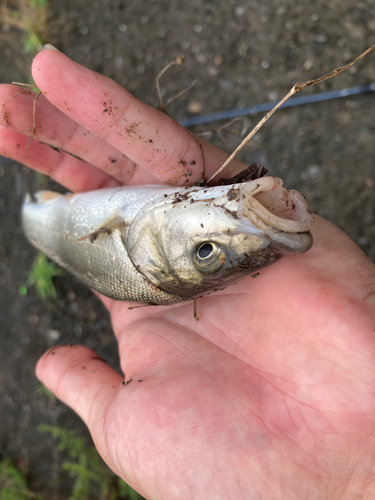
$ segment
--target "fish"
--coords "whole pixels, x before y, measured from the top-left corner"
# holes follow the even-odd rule
[[[311,226],[313,217],[303,196],[295,190],[287,190],[280,178],[266,176],[247,182],[209,187],[174,187],[155,185],[103,189],[75,194],[69,193],[65,195],[50,191],[39,191],[32,196],[26,195],[22,209],[22,223],[24,232],[30,243],[91,288],[113,299],[153,305],[168,305],[192,300],[223,289],[250,275],[255,276],[262,269],[278,261],[285,255],[298,254],[308,251],[312,244]]]

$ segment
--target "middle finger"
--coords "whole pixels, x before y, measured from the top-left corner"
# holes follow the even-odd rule
[[[37,94],[28,90],[22,91],[14,85],[0,85],[0,100],[3,104],[0,116],[0,125],[29,137],[33,130],[32,138],[43,144],[47,144],[99,168],[123,184],[127,184],[131,181],[151,184],[157,182],[156,178],[145,171],[135,173],[135,163],[117,149],[89,131],[77,123],[55,107],[41,94],[38,99],[35,108],[35,128],[33,121],[33,106]]]
[[[162,181],[174,185],[181,185],[198,181],[201,177],[202,167],[202,154],[199,145],[189,132],[165,114],[141,102],[114,81],[77,64],[58,51],[52,50],[44,50],[35,57],[33,64],[33,76],[38,86],[49,101],[75,121],[122,152],[137,164]],[[212,175],[226,158],[228,154],[201,140],[206,163],[206,177]],[[244,164],[234,159],[226,171],[228,176],[243,169]]]

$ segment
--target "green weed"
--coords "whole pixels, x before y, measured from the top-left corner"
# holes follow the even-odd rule
[[[39,397],[44,396],[45,396],[51,401],[55,400],[55,396],[45,385],[40,383],[35,390],[35,395]]]
[[[62,463],[62,469],[69,472],[74,478],[73,490],[69,500],[84,500],[90,497],[95,487],[99,487],[103,498],[107,500],[140,500],[142,497],[123,481],[119,478],[104,464],[95,448],[87,446],[84,438],[77,435],[76,431],[70,431],[57,426],[42,425],[38,428],[41,432],[48,433],[55,437],[58,441],[58,447],[59,451],[68,453],[69,461]]]
[[[64,271],[58,267],[55,263],[51,261],[42,253],[38,253],[32,265],[27,281],[26,286],[19,287],[19,293],[22,295],[26,295],[28,287],[34,286],[39,297],[44,300],[49,299],[57,300],[57,296],[53,281],[54,277],[63,275]]]
[[[13,465],[9,459],[7,459],[0,462],[0,500],[44,500],[44,497],[33,493],[29,489],[26,483],[26,479],[23,473]]]
[[[35,182],[38,188],[40,188],[40,186],[44,185],[48,179],[48,177],[41,173],[37,171],[33,171]]]
[[[48,42],[48,0],[0,0],[0,17],[3,25],[9,28],[16,28],[24,33],[23,48],[25,53],[29,53],[33,56],[43,49],[43,45]],[[11,39],[11,34],[9,38]]]

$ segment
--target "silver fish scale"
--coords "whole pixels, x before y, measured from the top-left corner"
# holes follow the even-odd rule
[[[102,234],[92,243],[88,240],[70,243],[67,254],[62,251],[62,241],[60,245],[59,256],[50,256],[75,275],[74,267],[70,267],[71,263],[80,268],[79,278],[89,286],[100,292],[117,300],[123,300],[148,303],[149,304],[167,304],[181,302],[179,298],[152,287],[140,273],[136,271],[125,250],[120,230],[114,230],[110,239],[106,234]],[[88,247],[83,253],[81,247],[78,252],[73,252],[76,245]],[[112,268],[112,275],[105,272],[106,268]],[[94,264],[99,261],[100,255],[100,268]]]
[[[89,239],[77,241],[80,237],[89,235],[94,227],[101,227],[101,223],[107,218],[106,203],[108,196],[103,196],[102,203],[97,203],[87,211],[87,198],[78,198],[74,204],[67,203],[63,196],[51,203],[47,211],[37,204],[31,204],[27,213],[23,218],[23,223],[25,234],[31,243],[64,268],[75,275],[87,285],[106,295],[118,300],[123,300],[154,304],[168,304],[180,302],[182,298],[167,293],[152,286],[141,273],[137,271],[129,258],[121,236],[121,232],[118,228],[111,232],[111,239],[105,234],[100,234],[92,244]],[[107,269],[112,269],[110,274]]]
[[[88,239],[80,243],[93,247],[87,249],[88,264],[83,275],[84,264],[80,264],[81,274],[78,276],[90,286],[104,294],[118,300],[125,300],[139,302],[144,302],[150,304],[167,304],[180,302],[182,300],[177,297],[166,293],[153,287],[148,282],[138,271],[136,271],[125,250],[120,231],[114,230],[110,239],[106,234],[99,235],[98,239],[91,244]],[[101,272],[96,269],[91,264],[95,252],[101,253],[101,266],[103,270],[109,267],[113,270],[111,276],[106,272]]]

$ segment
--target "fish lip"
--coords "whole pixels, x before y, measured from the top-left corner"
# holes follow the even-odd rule
[[[270,238],[272,242],[271,244],[273,249],[277,252],[279,252],[283,255],[289,255],[303,253],[307,252],[311,247],[313,243],[313,238],[311,232],[307,231],[308,232],[292,233],[281,232],[277,234],[273,234]]]
[[[313,220],[313,216],[303,196],[295,190],[288,190],[284,188],[282,179],[267,176],[242,185],[233,186],[228,193],[229,206],[233,203],[237,203],[237,215],[240,220],[240,231],[247,232],[246,225],[250,234],[255,232],[267,242],[260,253],[264,252],[264,257],[271,256],[273,252],[283,255],[304,253],[311,248],[313,241],[310,231]],[[246,267],[246,258],[243,266]]]
[[[283,187],[283,181],[275,177],[264,177],[254,181],[238,186],[241,191],[238,209],[239,214],[259,228],[267,233],[270,231],[293,233],[307,233],[310,231],[313,219],[313,215],[309,208],[305,199],[300,193],[294,190],[288,190]]]

